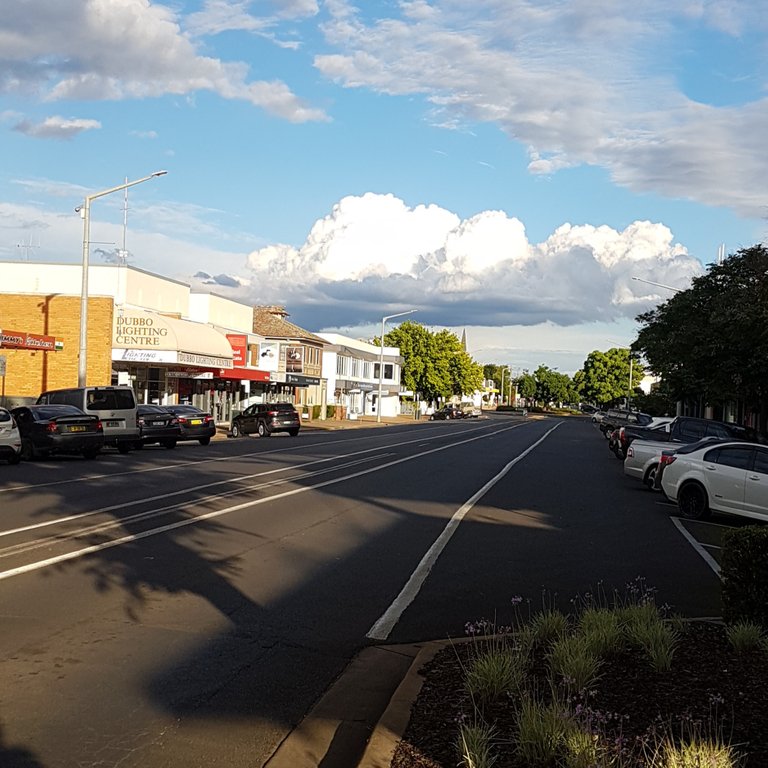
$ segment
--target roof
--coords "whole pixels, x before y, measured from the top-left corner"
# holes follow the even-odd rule
[[[253,312],[253,332],[268,338],[287,339],[294,339],[313,342],[321,346],[326,343],[323,339],[286,320],[289,313],[281,306],[255,306]]]

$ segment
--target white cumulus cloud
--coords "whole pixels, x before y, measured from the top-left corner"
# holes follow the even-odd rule
[[[658,301],[636,278],[683,287],[703,269],[663,224],[639,220],[620,231],[604,226],[564,224],[542,243],[529,243],[522,222],[499,211],[485,211],[465,220],[435,205],[410,207],[393,195],[369,194],[341,199],[329,215],[315,222],[303,246],[270,245],[250,253],[248,263],[259,301],[290,301],[295,312],[303,307],[322,317],[324,324],[338,327],[376,316],[381,307],[406,304],[420,309],[420,321],[446,325],[465,323],[487,326],[530,325],[549,322],[562,326],[630,318]]]
[[[69,139],[85,131],[101,128],[101,124],[98,120],[77,118],[66,118],[59,116],[50,116],[41,121],[35,122],[25,119],[19,121],[13,126],[14,130],[34,138],[52,139]]]

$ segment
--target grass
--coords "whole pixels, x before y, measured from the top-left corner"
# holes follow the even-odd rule
[[[436,659],[425,673],[426,681],[405,736],[393,759],[392,768],[431,768],[501,766],[505,768],[764,768],[768,763],[768,648],[761,628],[743,623],[726,627],[667,618],[643,589],[629,599],[599,596],[577,602],[578,610],[570,617],[548,606],[504,633],[485,622],[486,636],[475,636],[470,643],[453,646],[453,661]],[[455,681],[457,658],[461,681]]]

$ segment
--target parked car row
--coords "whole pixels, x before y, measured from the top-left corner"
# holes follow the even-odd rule
[[[154,443],[173,449],[179,441],[195,441],[207,446],[216,431],[213,416],[191,405],[137,405],[133,391],[128,387],[85,387],[43,392],[34,405],[20,406],[12,409],[0,408],[0,458],[15,463],[58,454],[74,454],[94,459],[105,446],[114,446],[122,453]]]
[[[691,417],[677,417],[659,428],[666,438],[659,440],[647,440],[637,437],[628,443],[623,460],[624,474],[642,482],[651,490],[662,492],[668,500],[677,504],[680,516],[701,521],[716,512],[768,521],[768,445],[752,440],[754,433],[736,425]]]

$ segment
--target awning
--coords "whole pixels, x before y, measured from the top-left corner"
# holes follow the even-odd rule
[[[181,364],[230,369],[233,365],[233,350],[226,336],[209,325],[141,310],[117,310],[114,320],[112,346],[112,360]]]
[[[217,376],[224,379],[257,381],[266,382],[270,382],[270,371],[237,367],[229,369],[221,369],[217,372]]]

